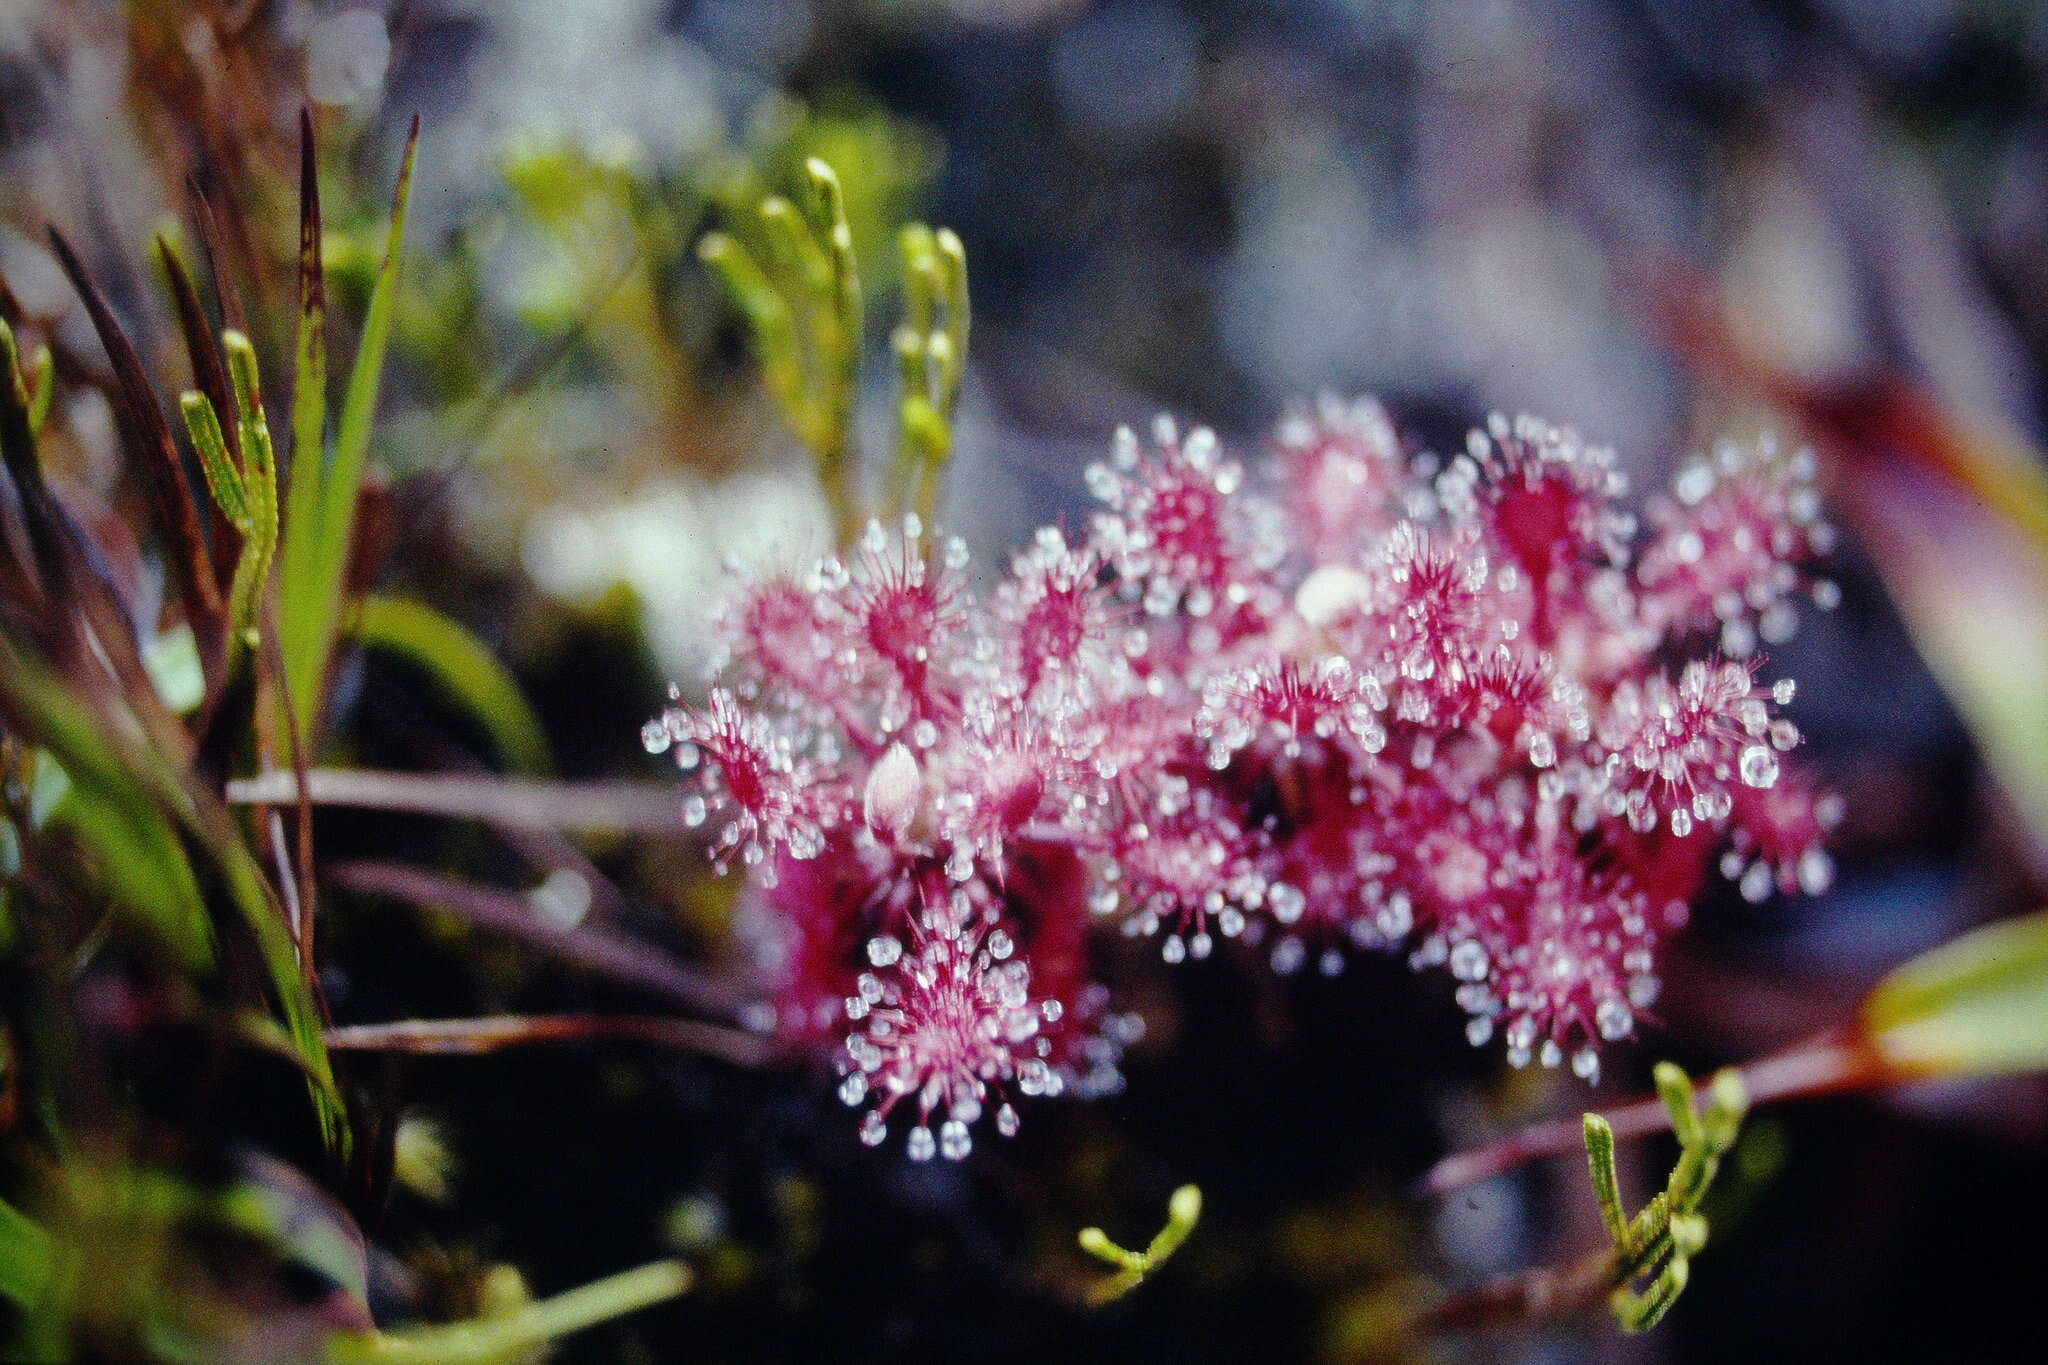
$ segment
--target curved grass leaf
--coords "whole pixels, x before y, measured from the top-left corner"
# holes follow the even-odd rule
[[[363,599],[354,632],[359,644],[399,654],[425,670],[484,727],[500,756],[513,771],[528,776],[546,775],[552,767],[542,726],[512,676],[480,640],[454,620],[415,600],[376,596]]]
[[[1886,977],[1865,1001],[1860,1021],[1872,1044],[1894,1066],[1909,1073],[1937,1075],[1990,1075],[2048,1068],[2048,911],[1980,928],[1910,961]]]
[[[530,1305],[504,1317],[390,1333],[348,1333],[329,1337],[325,1355],[330,1365],[495,1365],[545,1342],[681,1295],[693,1279],[687,1267],[675,1261],[661,1261],[620,1273]]]

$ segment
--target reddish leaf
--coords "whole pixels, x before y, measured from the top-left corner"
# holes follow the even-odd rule
[[[126,441],[137,459],[148,469],[174,573],[204,661],[218,668],[226,631],[225,603],[201,532],[196,504],[183,470],[181,457],[148,381],[141,360],[64,236],[52,228],[48,234],[60,264],[82,299],[114,367],[117,383],[116,410]]]
[[[215,288],[217,306],[223,327],[249,333],[248,320],[227,265],[229,258],[219,224],[210,200],[196,178],[187,181],[195,202],[196,216],[204,243]]]

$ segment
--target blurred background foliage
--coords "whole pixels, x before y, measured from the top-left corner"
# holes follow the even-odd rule
[[[1842,1022],[1886,970],[1970,927],[2039,907],[2048,858],[2048,393],[2048,14],[2016,0],[1272,0],[1222,7],[1166,0],[16,1],[0,18],[0,314],[54,359],[40,467],[126,591],[161,699],[96,695],[8,664],[8,905],[64,906],[55,936],[0,912],[0,1127],[6,1134],[0,1292],[34,1280],[51,1236],[88,1249],[77,1329],[102,1358],[293,1359],[334,1328],[482,1318],[533,1326],[530,1301],[671,1254],[695,1268],[689,1295],[560,1343],[561,1360],[971,1358],[1437,1360],[2021,1359],[2040,1349],[2040,1248],[2006,1240],[2047,1213],[2048,1091],[2038,1077],[1920,1086],[1758,1110],[1708,1201],[1715,1241],[1659,1331],[1626,1340],[1591,1318],[1415,1342],[1392,1330],[1417,1301],[1603,1242],[1596,1209],[1571,1159],[1426,1200],[1411,1185],[1437,1157],[1590,1102],[1568,1078],[1509,1073],[1464,1048],[1445,986],[1367,961],[1338,981],[1281,982],[1202,964],[1128,978],[1151,1028],[1126,1099],[1062,1110],[963,1170],[915,1169],[859,1146],[821,1079],[697,1037],[354,1051],[336,1059],[356,1151],[321,1136],[284,1022],[322,999],[334,1023],[634,1013],[660,1002],[729,1022],[745,982],[723,934],[730,896],[648,794],[663,775],[637,741],[669,682],[699,684],[723,561],[797,559],[827,536],[824,502],[757,379],[744,327],[692,250],[708,228],[748,235],[763,192],[798,193],[807,156],[839,168],[874,318],[861,431],[874,468],[888,450],[894,231],[916,217],[959,231],[974,279],[975,340],[942,515],[990,564],[1036,523],[1084,516],[1080,471],[1117,424],[1173,408],[1249,448],[1288,395],[1376,390],[1418,443],[1443,448],[1487,409],[1531,409],[1617,445],[1637,487],[1711,440],[1773,430],[1816,445],[1842,522],[1841,603],[1772,660],[1801,681],[1795,716],[1848,806],[1831,893],[1753,906],[1726,888],[1676,946],[1652,1044],[1612,1059],[1597,1105],[1643,1090],[1657,1055],[1699,1071],[1776,1052]],[[319,975],[252,975],[229,929],[227,984],[172,947],[234,895],[281,898],[292,879],[260,819],[230,817],[202,768],[153,767],[221,702],[172,615],[152,484],[121,438],[123,389],[43,233],[60,226],[105,294],[167,413],[194,374],[150,244],[162,232],[237,296],[283,434],[298,310],[298,112],[313,107],[335,395],[369,313],[409,117],[425,124],[369,466],[346,568],[351,606],[311,759],[378,772],[561,774],[611,803],[592,816],[503,821],[389,810],[396,787],[318,815]],[[1167,1268],[1113,1306],[1089,1312],[1077,1227],[1138,1240],[1182,1181],[1203,1187],[1203,1224]],[[189,876],[188,917],[153,927],[103,913]],[[1624,1191],[1653,1189],[1675,1150],[1660,1139],[1622,1148]],[[1871,1006],[1893,1024],[1928,998],[1898,986]],[[538,1330],[461,1347],[514,1359]],[[144,745],[92,719],[148,712]],[[107,879],[46,860],[84,848]],[[676,1284],[632,1280],[622,1307]],[[194,185],[220,227],[202,243]]]

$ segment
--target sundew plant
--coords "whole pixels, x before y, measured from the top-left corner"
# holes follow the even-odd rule
[[[2037,1253],[1968,1254],[2042,1217],[2048,966],[2048,461],[2030,435],[2045,383],[2038,53],[1996,19],[1791,4],[1701,27],[1687,5],[1259,6],[970,0],[920,5],[83,0],[0,15],[0,1361],[256,1365],[824,1360],[1433,1361],[2033,1358]]]
[[[1595,1080],[1604,1047],[1654,1025],[1660,942],[1681,930],[1706,877],[1733,879],[1748,899],[1828,888],[1838,800],[1797,767],[1793,680],[1768,674],[1766,652],[1792,635],[1802,603],[1834,600],[1812,452],[1726,445],[1683,466],[1669,491],[1633,505],[1613,453],[1543,419],[1493,417],[1450,455],[1412,448],[1376,400],[1324,398],[1289,411],[1257,450],[1231,452],[1212,430],[1160,416],[1145,437],[1121,428],[1084,479],[1098,506],[1081,528],[1043,527],[977,595],[964,542],[927,523],[931,501],[862,523],[840,440],[813,434],[851,541],[811,565],[736,577],[723,617],[723,660],[702,704],[673,705],[643,733],[685,773],[684,821],[709,832],[711,859],[746,877],[744,922],[763,974],[762,1026],[836,1066],[862,1141],[877,1144],[900,1115],[910,1159],[966,1158],[986,1116],[1004,1137],[1016,1133],[1023,1099],[1116,1093],[1119,1055],[1143,1030],[1093,970],[1089,939],[1103,933],[1152,938],[1164,966],[1224,953],[1282,972],[1341,973],[1353,953],[1393,953],[1452,978],[1471,1044]],[[913,383],[961,363],[966,299],[958,239],[914,230],[905,245],[948,314],[933,331],[922,300],[897,341]],[[811,302],[823,317],[842,306],[855,270],[775,199],[762,212],[829,291]],[[779,298],[740,274],[769,369],[798,369]],[[840,238],[830,170],[813,162],[824,242]],[[944,467],[944,441],[914,467],[926,482]],[[905,422],[929,410],[911,388]]]

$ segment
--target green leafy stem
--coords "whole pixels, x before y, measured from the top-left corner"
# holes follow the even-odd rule
[[[905,266],[906,320],[896,328],[892,341],[901,379],[896,483],[898,500],[930,524],[935,509],[939,477],[952,452],[954,411],[957,404],[968,339],[969,313],[964,246],[952,230],[913,224],[903,229],[900,241]]]
[[[1728,1068],[1717,1073],[1709,1084],[1705,1108],[1697,1109],[1693,1086],[1680,1068],[1666,1061],[1654,1068],[1655,1085],[1681,1149],[1665,1188],[1631,1219],[1625,1215],[1616,1176],[1614,1131],[1606,1119],[1592,1112],[1582,1116],[1583,1134],[1591,1181],[1612,1246],[1614,1283],[1607,1302],[1623,1331],[1644,1332],[1655,1326],[1681,1294],[1689,1279],[1690,1259],[1704,1247],[1709,1229],[1699,1207],[1717,1172],[1720,1160],[1734,1144],[1749,1101],[1738,1073]]]
[[[863,520],[853,427],[858,394],[864,321],[862,289],[839,177],[827,163],[813,156],[805,165],[809,193],[803,209],[782,196],[768,196],[758,206],[760,235],[766,246],[759,258],[730,233],[711,232],[698,241],[698,256],[714,272],[750,329],[769,389],[788,424],[812,455],[842,544],[851,540]],[[900,236],[906,283],[905,317],[891,341],[902,386],[898,409],[897,458],[890,491],[893,505],[930,523],[940,476],[953,450],[953,417],[964,372],[970,316],[964,246],[952,231],[913,223]]]
[[[1097,1281],[1086,1291],[1089,1303],[1098,1307],[1123,1297],[1171,1258],[1194,1230],[1202,1210],[1202,1196],[1199,1187],[1192,1184],[1180,1186],[1169,1199],[1167,1223],[1142,1252],[1129,1250],[1114,1243],[1100,1227],[1082,1228],[1077,1239],[1082,1250],[1114,1267],[1114,1273]]]
[[[230,669],[244,650],[253,652],[258,642],[258,618],[279,536],[278,481],[275,454],[262,402],[257,356],[247,335],[230,328],[220,337],[230,381],[241,462],[234,460],[213,402],[202,392],[188,389],[180,398],[183,417],[210,494],[242,541],[228,598]]]

